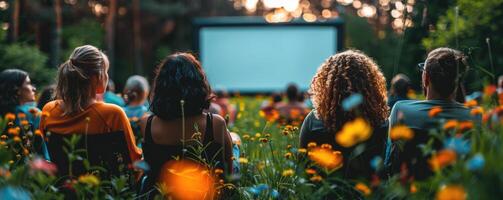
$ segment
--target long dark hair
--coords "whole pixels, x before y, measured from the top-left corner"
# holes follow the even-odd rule
[[[154,114],[162,119],[169,120],[182,117],[181,103],[183,99],[184,113],[185,117],[195,116],[202,113],[203,109],[208,109],[212,97],[211,93],[211,89],[200,63],[192,54],[186,53],[175,53],[165,58],[158,67],[155,78],[151,95],[151,104],[150,109]]]
[[[19,104],[19,97],[18,92],[21,87],[28,76],[28,73],[22,70],[16,69],[6,69],[0,73],[0,114],[2,117],[7,113],[15,111],[15,107]]]

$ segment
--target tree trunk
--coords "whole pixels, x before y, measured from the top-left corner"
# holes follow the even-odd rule
[[[141,19],[140,4],[140,0],[133,0],[133,27],[134,47],[134,70],[136,74],[143,74],[142,52],[141,37]]]
[[[114,71],[115,57],[114,53],[115,53],[114,49],[115,43],[115,21],[117,9],[117,0],[109,0],[109,11],[106,20],[106,42],[107,54],[109,59],[110,65],[109,73],[111,78],[114,78]]]
[[[11,24],[10,22],[11,27],[9,29],[9,33],[8,40],[11,44],[12,43],[16,42],[19,34],[19,24],[20,4],[20,0],[15,0],[11,1],[11,3],[12,8],[11,11]]]
[[[54,15],[51,31],[50,55],[49,60],[50,67],[57,67],[59,62],[61,49],[61,42],[62,20],[62,15],[61,0],[55,0],[51,3],[53,3]]]

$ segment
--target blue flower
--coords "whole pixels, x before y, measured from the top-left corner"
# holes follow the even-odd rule
[[[248,188],[248,192],[252,193],[255,196],[260,194],[264,191],[269,189],[269,186],[266,184],[261,184],[257,185],[253,187]]]
[[[371,167],[375,170],[376,170],[376,171],[380,169],[382,165],[382,161],[383,161],[381,157],[379,156],[375,156],[370,162]]]
[[[150,169],[150,165],[149,167],[148,163],[143,160],[139,160],[141,161],[137,161],[133,163],[133,167],[137,169],[138,169],[145,171],[149,171]]]
[[[461,154],[466,154],[470,152],[470,150],[471,146],[469,141],[461,138],[456,137],[452,137],[450,138],[446,138],[448,139],[444,140],[444,147],[456,151],[456,153]]]
[[[362,95],[358,93],[355,93],[346,98],[342,101],[342,106],[344,110],[344,111],[348,111],[359,105],[363,102],[363,97]]]
[[[274,198],[278,198],[279,196],[279,192],[275,189],[274,188],[271,192],[271,196]]]
[[[22,188],[9,186],[7,186],[0,189],[0,199],[4,199],[21,200],[31,200],[31,196],[30,195],[27,191]]]
[[[466,166],[467,169],[472,171],[479,170],[483,168],[485,164],[485,160],[483,155],[481,153],[477,153],[476,155],[469,160],[467,161]]]

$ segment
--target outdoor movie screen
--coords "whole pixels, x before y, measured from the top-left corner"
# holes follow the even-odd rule
[[[318,67],[330,56],[336,53],[339,48],[339,26],[322,24],[318,25],[290,24],[273,25],[269,24],[237,25],[228,26],[203,26],[199,28],[198,39],[198,44],[201,62],[207,74],[210,83],[214,90],[224,89],[233,92],[239,91],[245,93],[273,92],[285,89],[287,84],[295,83],[303,90],[308,89],[310,82]]]

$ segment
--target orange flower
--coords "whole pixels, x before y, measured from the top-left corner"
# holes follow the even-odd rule
[[[39,110],[36,108],[33,108],[29,109],[29,111],[32,115],[37,116],[39,114]]]
[[[473,129],[474,125],[473,122],[469,121],[463,121],[465,122],[460,122],[459,125],[459,132],[462,132]]]
[[[164,165],[161,171],[159,179],[161,190],[175,199],[213,199],[215,194],[215,180],[208,172],[205,167],[193,162],[186,160],[177,160],[175,161],[171,161]]]
[[[8,131],[9,134],[12,135],[16,136],[19,135],[20,131],[20,128],[18,127],[14,127],[16,128],[9,128]]]
[[[290,152],[288,152],[284,154],[284,157],[288,159],[292,157],[292,153]]]
[[[445,185],[443,186],[442,186],[438,192],[437,191],[436,198],[438,200],[463,200],[467,199],[467,194],[463,186],[459,185]]]
[[[22,119],[26,118],[26,114],[22,113],[18,113],[17,116],[17,117]]]
[[[439,106],[433,106],[435,107],[431,108],[428,114],[429,117],[432,118],[436,116],[440,113],[442,112],[442,108]]]
[[[13,139],[13,141],[17,143],[21,142],[21,138],[17,136],[16,135]]]
[[[309,158],[316,164],[329,170],[336,170],[342,167],[343,165],[343,157],[341,152],[339,151],[333,151],[328,149],[320,148],[315,148],[308,152],[308,154]]]
[[[457,120],[448,120],[444,125],[443,127],[445,131],[446,130],[455,129],[458,125],[459,124]]]
[[[37,129],[36,131],[35,129],[35,135],[42,136],[42,132],[41,131]]]
[[[344,147],[349,147],[353,146],[358,143],[366,140],[371,136],[372,132],[372,127],[362,118],[358,118],[354,120],[349,122],[348,122],[343,126],[342,130],[337,133],[335,138],[337,143]]]
[[[463,104],[467,107],[474,107],[478,105],[478,102],[475,100],[471,100],[466,102]]]
[[[292,119],[296,119],[300,117],[301,115],[301,111],[298,109],[293,109],[291,110],[290,111],[290,116]]]
[[[299,148],[298,151],[300,153],[307,153],[307,149],[303,148]]]
[[[470,114],[475,116],[476,115],[480,115],[484,113],[484,111],[482,107],[479,107],[471,109]]]
[[[359,191],[363,194],[365,195],[363,196],[367,196],[371,194],[371,190],[368,186],[363,183],[360,182],[355,185],[355,189]]]
[[[218,168],[214,170],[214,173],[217,174],[223,174],[223,170],[219,168]]]
[[[11,113],[7,113],[5,116],[5,119],[8,121],[14,121],[16,117],[15,114]]]
[[[316,170],[309,168],[305,170],[307,174],[314,175],[312,174],[316,174]]]
[[[332,149],[332,146],[329,144],[323,144],[322,143],[321,148],[328,149]]]
[[[391,129],[390,136],[392,140],[398,140],[402,139],[405,140],[409,140],[413,138],[414,136],[414,132],[408,127],[404,125],[396,125]]]
[[[455,162],[457,157],[456,152],[453,150],[449,149],[445,149],[443,150],[442,150],[436,154],[432,154],[434,155],[430,158],[429,163],[431,168],[436,171],[442,169],[442,168],[451,164]]]
[[[25,126],[29,125],[29,121],[27,120],[21,120],[21,122],[20,122],[22,126]]]
[[[496,92],[497,88],[496,86],[491,84],[492,85],[488,85],[484,87],[484,95],[487,96],[491,96]]]
[[[412,194],[417,192],[417,188],[415,183],[411,183],[410,188],[410,193],[412,193]]]
[[[307,146],[309,148],[313,148],[317,146],[316,142],[309,142]]]
[[[322,177],[318,175],[314,175],[316,176],[312,176],[310,179],[310,181],[314,182],[318,182],[322,181]]]

